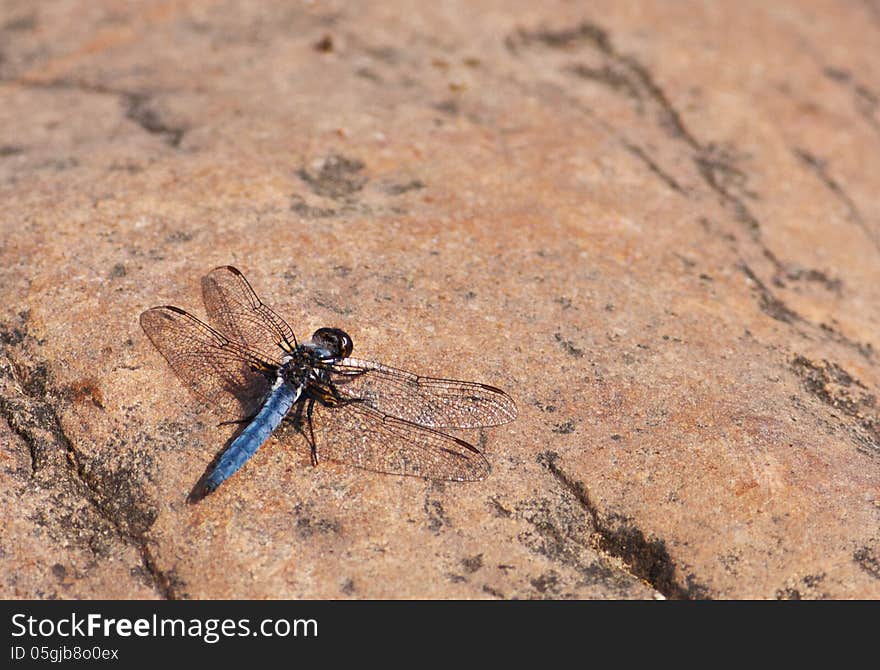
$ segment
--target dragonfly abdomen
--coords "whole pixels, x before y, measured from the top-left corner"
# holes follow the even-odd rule
[[[229,446],[206,479],[202,495],[207,495],[241,468],[244,464],[268,439],[272,432],[276,429],[302,393],[304,383],[296,387],[289,384],[279,375],[260,411],[236,439]]]

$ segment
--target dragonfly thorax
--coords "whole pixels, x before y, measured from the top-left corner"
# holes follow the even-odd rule
[[[351,354],[353,346],[350,336],[342,330],[334,328],[321,328],[316,331],[310,340],[300,343],[295,350],[281,359],[281,365],[278,370],[278,375],[293,388],[300,388],[306,384],[324,386],[330,381],[325,367],[346,358]]]

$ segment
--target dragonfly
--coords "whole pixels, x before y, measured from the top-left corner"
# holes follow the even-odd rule
[[[140,323],[148,338],[194,395],[212,405],[231,422],[245,426],[207,470],[191,494],[190,501],[202,500],[238,471],[282,424],[290,423],[305,440],[314,466],[326,460],[340,462],[379,472],[450,481],[473,481],[485,478],[491,467],[477,447],[443,430],[493,427],[516,419],[516,403],[501,389],[481,383],[424,376],[352,356],[353,341],[345,331],[334,327],[319,327],[308,341],[298,341],[288,323],[261,300],[239,269],[229,265],[215,268],[201,279],[202,296],[211,326],[183,309],[168,305],[153,307],[140,314]]]

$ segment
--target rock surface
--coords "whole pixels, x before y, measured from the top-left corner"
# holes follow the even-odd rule
[[[880,6],[877,2],[569,3],[410,3],[162,2],[142,11],[116,2],[19,1],[0,9],[0,416],[0,597],[21,598],[880,598],[880,61]],[[301,336],[324,324],[346,329],[358,355],[420,372],[482,381],[506,389],[519,403],[516,423],[469,435],[485,449],[493,473],[481,483],[439,484],[327,463],[313,469],[297,436],[273,437],[231,481],[196,506],[185,497],[233,430],[190,397],[137,327],[140,311],[167,302],[201,314],[198,278],[221,263],[237,265]]]

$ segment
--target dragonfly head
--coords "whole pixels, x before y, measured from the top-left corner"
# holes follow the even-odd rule
[[[340,329],[334,328],[320,328],[314,332],[312,339],[312,343],[320,355],[335,359],[347,358],[351,353],[353,349],[353,344],[349,335]]]

